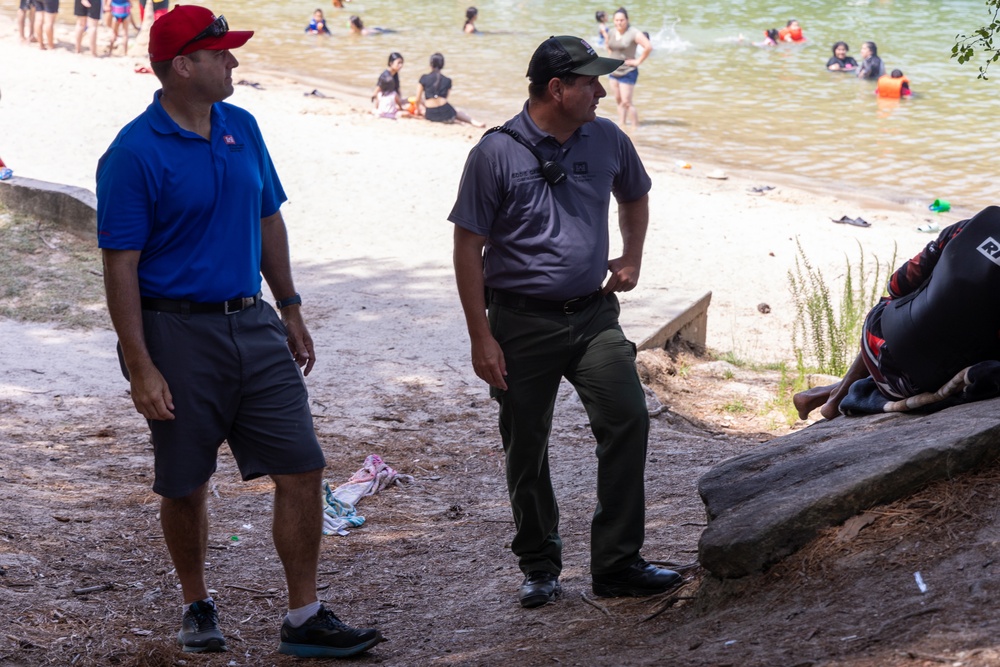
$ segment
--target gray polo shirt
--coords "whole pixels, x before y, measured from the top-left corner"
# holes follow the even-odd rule
[[[448,219],[466,230],[486,237],[485,285],[537,298],[564,300],[586,295],[599,288],[607,276],[609,253],[608,215],[611,194],[621,203],[641,199],[651,188],[650,180],[629,138],[612,122],[601,117],[580,127],[563,145],[537,127],[528,114],[526,103],[522,112],[506,123],[547,158],[560,163],[568,174],[567,182],[551,187],[541,175],[539,164],[530,151],[509,136],[498,132],[485,136],[469,154],[459,188],[458,197]]]

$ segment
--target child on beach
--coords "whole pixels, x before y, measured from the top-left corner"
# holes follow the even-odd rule
[[[374,104],[376,102],[378,94],[381,88],[381,81],[383,76],[388,75],[392,78],[393,84],[393,91],[402,99],[399,77],[399,73],[404,64],[404,59],[401,53],[393,51],[389,54],[387,62],[387,67],[377,81],[376,85],[371,98]]]
[[[323,34],[330,35],[331,33],[326,23],[322,9],[317,8],[314,12],[309,24],[304,31],[311,34]]]
[[[372,113],[378,117],[395,120],[399,114],[409,115],[405,111],[401,111],[402,102],[397,89],[397,84],[391,73],[387,70],[379,77],[378,84],[378,91],[376,94],[376,106]]]
[[[598,25],[597,47],[605,47],[608,34],[608,18],[606,12],[598,10],[595,14],[595,19]]]
[[[125,21],[131,22],[131,0],[110,0],[105,6],[105,11],[110,11],[112,18],[112,38],[109,47],[109,54],[113,54],[118,36],[119,28],[121,28],[123,35],[123,51],[124,55],[128,56],[129,26]]]

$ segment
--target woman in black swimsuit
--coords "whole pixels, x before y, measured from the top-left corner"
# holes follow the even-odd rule
[[[472,124],[477,127],[485,127],[485,124],[477,121],[461,110],[453,107],[448,103],[447,98],[452,85],[451,79],[441,73],[444,63],[444,55],[435,52],[430,58],[431,72],[422,76],[419,80],[417,97],[418,101],[418,106],[427,120],[434,122],[451,122],[455,120]]]

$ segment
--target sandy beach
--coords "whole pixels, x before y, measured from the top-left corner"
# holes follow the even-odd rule
[[[385,317],[400,306],[399,282],[426,295],[433,294],[436,312],[410,314],[414,321],[433,321],[435,344],[453,366],[466,367],[464,329],[450,276],[450,225],[447,221],[466,154],[481,133],[466,125],[438,125],[419,120],[388,121],[367,115],[368,103],[362,91],[339,90],[325,81],[296,81],[239,67],[233,78],[261,86],[237,85],[230,102],[247,108],[257,117],[290,200],[282,209],[290,229],[293,258],[306,304],[349,311],[361,293],[326,289],[333,272],[366,285],[369,315],[395,324],[369,331],[369,346],[413,348],[407,337],[419,326]],[[860,249],[887,262],[897,247],[901,258],[915,253],[930,237],[915,230],[930,218],[942,227],[966,213],[932,214],[922,205],[881,201],[843,189],[835,182],[821,184],[732,171],[724,182],[705,177],[716,168],[707,159],[689,170],[645,157],[653,179],[650,226],[639,287],[623,297],[623,321],[633,339],[640,340],[708,290],[713,293],[708,332],[708,346],[747,359],[766,362],[790,359],[789,327],[793,316],[786,273],[793,267],[797,238],[810,259],[833,282],[843,271],[846,256],[856,261]],[[47,53],[20,43],[12,23],[7,21],[0,44],[3,72],[0,76],[0,156],[18,175],[94,189],[95,163],[119,129],[147,105],[158,86],[154,76],[132,71],[146,61],[138,56],[93,58],[71,53],[69,30],[58,35],[64,47]],[[873,226],[861,228],[830,222],[843,216],[866,218]],[[510,108],[484,119],[488,125],[500,124],[520,109]],[[602,114],[614,115],[613,98],[601,101]],[[336,331],[348,338],[345,321],[334,317]],[[747,189],[765,184],[776,187],[762,195]],[[771,305],[770,315],[757,312],[759,302]],[[641,128],[632,137],[643,153]],[[306,95],[318,89],[326,98]],[[387,294],[379,286],[394,285]]]

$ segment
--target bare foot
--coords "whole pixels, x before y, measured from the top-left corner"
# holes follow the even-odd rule
[[[835,389],[839,386],[839,382],[834,384],[821,387],[815,387],[798,393],[793,396],[793,404],[796,409],[801,420],[806,420],[811,412],[827,403]]]
[[[827,420],[831,420],[842,415],[839,410],[840,400],[830,400],[824,404],[820,410],[820,414]]]

